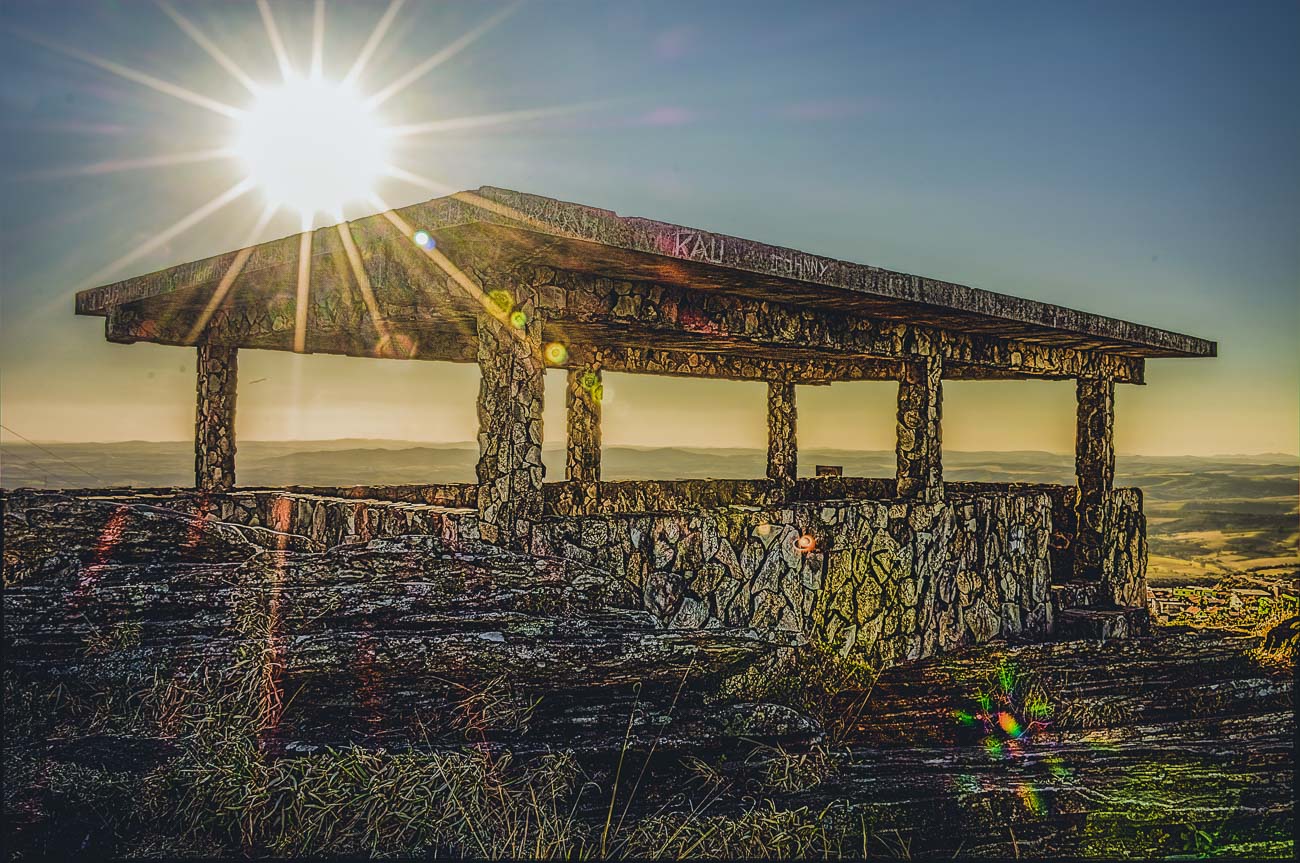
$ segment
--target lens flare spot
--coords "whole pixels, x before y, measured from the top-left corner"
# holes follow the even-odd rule
[[[1021,737],[1023,730],[1017,719],[1011,714],[1006,712],[999,712],[997,718],[999,726],[1005,733],[1013,737]]]
[[[398,358],[413,358],[418,350],[418,346],[414,339],[404,333],[393,333],[381,340],[376,347],[375,355],[379,357]]]
[[[509,319],[511,324],[515,327],[521,329],[525,327],[529,317],[521,310],[516,310],[511,314]]]
[[[554,365],[561,365],[568,361],[568,351],[564,344],[557,342],[553,342],[546,345],[544,352],[545,357],[548,362]]]
[[[586,370],[579,378],[578,385],[588,392],[595,403],[602,403],[604,396],[604,388],[600,376],[591,370]]]
[[[816,543],[814,538],[809,534],[801,534],[794,542],[795,548],[802,553],[808,553],[814,550]]]
[[[412,238],[415,244],[425,249],[432,249],[436,246],[436,242],[427,231],[422,230],[415,232]]]
[[[488,293],[488,298],[497,309],[504,314],[508,313],[513,309],[514,303],[512,295],[507,290],[497,289]]]
[[[985,741],[986,750],[991,757],[1001,757],[1003,753],[1003,746],[1001,742],[993,738],[990,738]]]
[[[1035,787],[1027,783],[1023,783],[1018,786],[1017,790],[1020,797],[1027,810],[1033,815],[1040,816],[1044,814],[1046,809],[1041,797]]]

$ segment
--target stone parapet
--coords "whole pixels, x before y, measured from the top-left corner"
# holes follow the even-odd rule
[[[544,484],[544,512],[547,517],[631,513],[687,513],[701,510],[735,505],[756,506],[776,506],[795,501],[806,502],[851,499],[891,500],[895,498],[895,479],[864,477],[804,477],[787,484],[765,480],[731,479],[639,480],[581,483],[573,482]]]
[[[737,507],[679,515],[615,515],[546,520],[536,531],[533,551],[606,569],[641,593],[647,609],[668,626],[746,628],[771,635],[800,633],[848,655],[887,665],[1001,637],[1045,638],[1051,627],[1050,577],[1051,501],[1044,494],[1005,494],[952,503],[849,501],[793,504],[775,508]]]
[[[1020,487],[1012,489],[957,483],[946,501],[929,504],[913,500],[832,499],[741,504],[736,500],[770,501],[777,486],[763,481],[601,482],[604,505],[645,506],[642,512],[595,512],[544,516],[531,528],[531,553],[540,558],[566,561],[605,574],[610,589],[632,592],[664,628],[744,630],[781,643],[806,638],[882,666],[1001,638],[1041,640],[1052,634],[1054,620],[1066,611],[1127,612],[1130,623],[1145,616],[1145,524],[1138,490],[1121,488],[1106,495],[1101,578],[1072,581],[1070,566],[1057,567],[1061,512],[1070,512],[1075,489]],[[210,533],[203,525],[241,534],[244,540],[268,549],[311,551],[407,535],[432,536],[440,548],[453,553],[482,547],[481,524],[476,508],[265,489],[243,489],[221,493],[168,489],[138,491],[108,489],[70,493],[17,490],[3,496],[25,508],[35,500],[83,500],[113,512],[120,507],[184,515],[194,523],[183,543]],[[890,481],[864,478],[801,479],[805,491],[837,492]],[[690,511],[652,511],[647,504],[680,506],[684,500],[695,501]],[[409,493],[435,496],[438,486],[412,486]],[[547,492],[558,495],[573,484],[554,484]],[[1102,618],[1076,614],[1070,620]]]
[[[85,500],[110,506],[123,505],[165,513],[180,513],[193,518],[192,534],[196,537],[203,535],[202,522],[254,529],[243,533],[247,539],[266,548],[320,551],[336,546],[406,535],[427,535],[437,537],[451,549],[479,539],[477,518],[472,508],[367,499],[354,499],[281,490],[238,490],[220,493],[207,493],[190,489],[104,490],[65,492],[19,490],[5,492],[4,497],[26,507],[38,500]]]
[[[298,494],[329,498],[339,498],[422,504],[442,507],[475,509],[476,505],[478,486],[470,483],[446,483],[442,484],[346,486],[286,486],[282,488],[268,488],[246,487],[239,491]]]

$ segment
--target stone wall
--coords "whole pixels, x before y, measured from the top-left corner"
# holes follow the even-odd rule
[[[1042,493],[1007,493],[944,503],[849,501],[792,504],[784,507],[736,507],[685,514],[603,515],[546,520],[534,536],[534,551],[606,569],[641,593],[647,609],[669,626],[746,628],[768,633],[802,633],[847,654],[883,664],[926,656],[999,637],[1043,638],[1051,629],[1049,546],[1052,532],[1052,501]],[[811,548],[801,551],[800,538],[811,538]]]
[[[205,501],[195,500],[196,508],[224,521],[303,536],[318,548],[325,549],[344,544],[365,542],[375,538],[417,534],[439,537],[448,547],[457,547],[467,541],[479,538],[474,510],[425,504],[366,500],[351,500],[307,494],[287,494],[270,491],[245,492],[241,491]]]
[[[1147,557],[1146,524],[1141,490],[1137,488],[1119,488],[1105,493],[1099,506],[1100,514],[1097,525],[1100,541],[1100,555],[1098,577],[1102,601],[1119,606],[1144,607],[1147,600],[1145,576]]]
[[[78,498],[106,504],[125,504],[162,514],[180,513],[193,518],[253,529],[245,537],[264,547],[322,551],[335,546],[365,542],[376,538],[409,535],[437,536],[446,547],[454,549],[479,539],[478,522],[474,509],[399,501],[348,498],[286,490],[239,490],[213,494],[188,489],[107,489],[75,492],[36,492],[18,490],[6,493],[6,498],[24,507],[39,499]],[[203,532],[194,528],[195,537]]]
[[[574,482],[547,483],[543,486],[545,515],[553,517],[593,514],[642,513],[685,513],[734,505],[753,506],[774,506],[793,501],[819,501],[849,499],[889,500],[895,498],[895,479],[859,477],[828,477],[803,477],[788,485],[767,480],[733,479],[643,480],[582,483]]]
[[[578,482],[546,483],[543,488],[546,515],[550,517],[567,517],[591,514],[643,513],[680,513],[736,505],[767,505],[775,502],[778,496],[772,483],[764,480],[729,479],[693,479],[689,480],[644,480],[582,483]]]
[[[476,505],[478,486],[471,483],[446,483],[442,484],[420,484],[353,486],[287,486],[280,488],[246,488],[240,490],[272,493],[301,494],[328,497],[423,504],[446,507],[475,509]]]
[[[1079,608],[1145,607],[1145,524],[1137,489],[1117,489],[1104,497],[1102,568],[1098,580],[1053,583],[1071,578],[1069,525],[1060,520],[1071,512],[1076,490],[1068,487],[952,483],[947,501],[930,504],[913,500],[831,499],[773,502],[778,484],[762,481],[599,482],[598,508],[582,513],[562,496],[579,483],[546,485],[550,513],[532,528],[531,552],[609,573],[611,588],[633,591],[663,627],[740,629],[781,642],[803,636],[884,666],[999,638],[1042,639],[1050,634],[1056,614]],[[76,494],[110,507],[123,503],[249,528],[246,538],[264,547],[320,551],[382,537],[432,535],[449,552],[479,547],[481,522],[474,507],[360,498],[360,487],[347,496],[269,489],[211,493],[166,488],[150,492],[109,490]],[[793,495],[845,493],[893,484],[883,479],[831,477],[799,480]],[[414,486],[392,492],[422,500],[454,497],[460,486]],[[55,493],[13,492],[11,496],[59,496]]]
[[[603,383],[599,366],[577,366],[569,369],[566,376],[566,480],[582,482],[599,482],[601,470],[601,404],[603,396]]]

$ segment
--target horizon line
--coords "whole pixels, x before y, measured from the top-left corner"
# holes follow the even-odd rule
[[[362,442],[409,444],[415,447],[449,447],[477,449],[478,443],[474,440],[424,441],[403,439],[352,437],[333,438],[283,439],[244,438],[241,443],[274,444],[316,444],[357,441]],[[190,439],[132,439],[101,441],[90,440],[78,441],[46,439],[35,439],[31,442],[0,441],[0,446],[30,447],[36,444],[68,446],[143,444],[192,444]],[[1180,457],[1209,458],[1280,456],[1300,460],[1300,453],[1271,450],[1257,452],[1163,453],[1117,452],[1116,457],[1176,458]],[[765,451],[762,446],[741,446],[686,444],[657,444],[610,443],[605,447],[648,450],[667,449],[740,450]],[[1030,453],[1066,457],[1074,456],[1073,452],[1032,449],[986,450],[944,449],[945,453],[976,454],[1003,454]],[[892,453],[893,449],[862,449],[838,446],[812,446],[801,448],[807,451],[836,451],[862,453]],[[543,442],[543,448],[565,446],[565,441]]]

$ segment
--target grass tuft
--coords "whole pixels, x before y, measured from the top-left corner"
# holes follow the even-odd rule
[[[777,703],[801,711],[821,723],[830,742],[837,745],[850,739],[859,726],[879,671],[861,660],[843,656],[827,645],[815,642],[791,650],[774,668],[754,669],[732,682],[729,693],[747,700]]]

